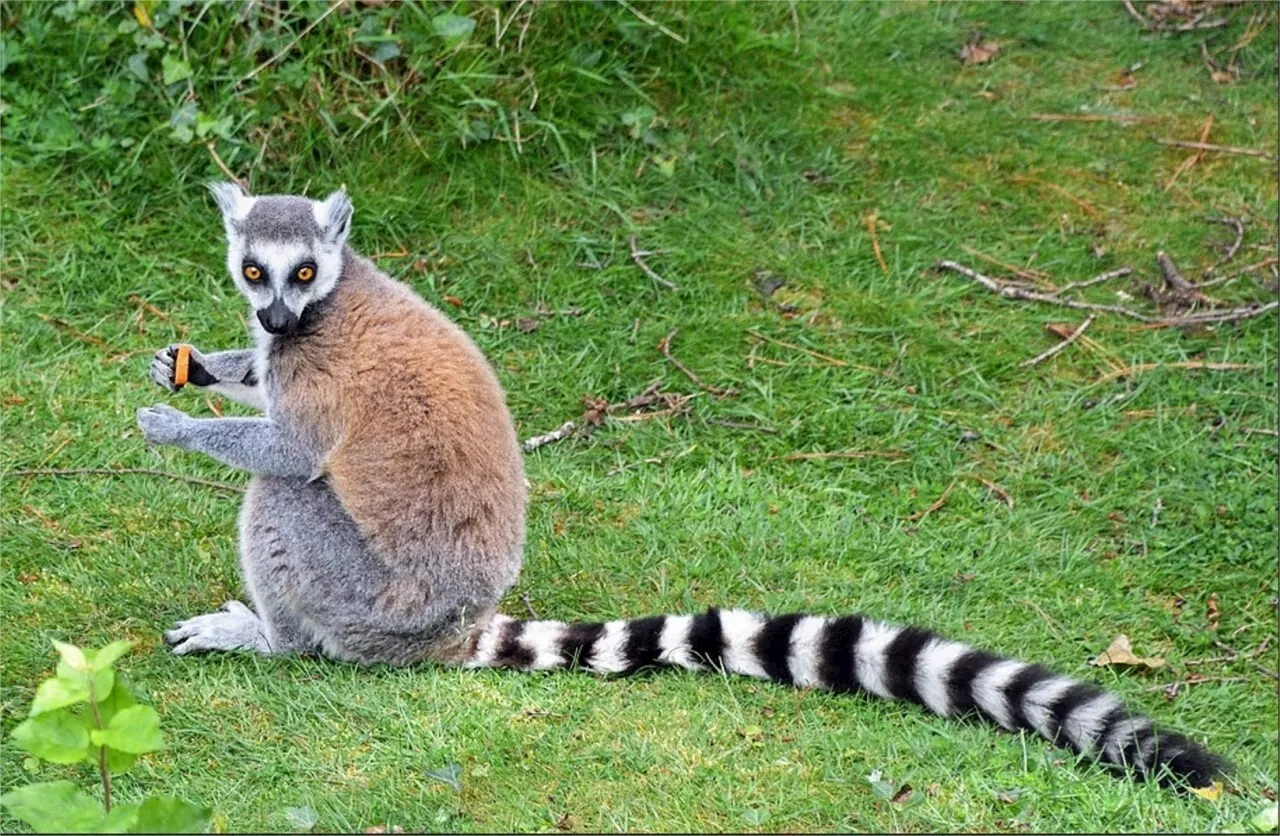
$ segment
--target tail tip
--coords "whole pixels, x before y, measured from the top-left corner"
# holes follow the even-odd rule
[[[1162,785],[1184,785],[1193,789],[1210,787],[1217,781],[1230,773],[1231,767],[1227,760],[1180,734],[1164,733],[1159,736],[1159,744],[1153,766]],[[1161,753],[1173,753],[1166,756]]]

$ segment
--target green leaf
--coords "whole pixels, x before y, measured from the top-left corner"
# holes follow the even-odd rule
[[[104,816],[100,803],[79,791],[74,783],[65,780],[27,785],[0,796],[0,804],[7,808],[12,815],[29,825],[36,833],[72,833],[93,832],[101,826]]]
[[[400,47],[393,41],[384,41],[377,46],[372,56],[375,62],[382,66],[388,61],[401,55]]]
[[[105,815],[102,821],[98,826],[98,832],[105,833],[126,833],[133,832],[138,818],[139,805],[133,803],[121,804],[117,803],[113,806],[111,811]]]
[[[162,56],[162,79],[165,86],[189,79],[193,75],[190,66],[180,58],[171,53],[167,53]]]
[[[89,663],[83,651],[77,647],[73,645],[54,640],[52,643],[58,651],[63,662],[71,669],[77,671],[87,671],[89,668]]]
[[[84,681],[73,681],[60,677],[54,677],[44,681],[39,685],[30,710],[30,717],[88,700],[89,696],[88,684]]]
[[[160,796],[146,799],[139,808],[137,819],[130,832],[137,833],[201,833],[206,831],[212,818],[211,808],[197,806],[177,798]]]
[[[150,77],[146,62],[147,54],[141,51],[130,56],[126,63],[127,68],[141,81],[149,81]]]
[[[436,35],[449,42],[456,42],[464,40],[469,37],[476,27],[476,21],[469,17],[448,13],[436,15],[432,20],[432,28]]]
[[[23,722],[13,730],[12,736],[20,748],[47,761],[63,764],[73,763],[86,759],[89,740],[89,735],[79,719],[65,710],[42,713]]]
[[[132,648],[134,642],[121,640],[113,642],[95,652],[91,652],[88,657],[91,668],[95,673],[106,669]]]
[[[159,726],[159,718],[157,712],[150,706],[136,705],[119,711],[112,718],[105,731],[91,733],[91,739],[97,745],[104,745],[123,752],[138,754],[154,751],[164,746]]]
[[[108,726],[117,713],[135,705],[135,700],[123,677],[117,676],[113,687],[106,699],[98,701],[98,717],[104,726]],[[113,774],[119,774],[127,771],[137,759],[137,755],[112,748],[106,748],[106,767]],[[98,762],[100,746],[92,742],[93,733],[98,730],[96,718],[91,710],[82,711],[77,719],[89,735],[88,758],[94,762]]]

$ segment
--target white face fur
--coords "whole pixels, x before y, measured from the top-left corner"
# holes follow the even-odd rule
[[[222,212],[227,236],[227,268],[237,287],[250,302],[257,325],[270,334],[285,334],[297,326],[307,306],[324,298],[333,290],[343,270],[343,251],[349,233],[352,205],[344,191],[337,191],[321,202],[295,196],[249,196],[234,184],[218,183],[209,186]]]

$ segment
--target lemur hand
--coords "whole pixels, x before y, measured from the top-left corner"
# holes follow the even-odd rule
[[[183,412],[163,404],[157,404],[151,407],[141,408],[137,411],[137,423],[146,441],[155,444],[179,444],[189,435],[197,420]]]
[[[154,355],[150,368],[150,377],[156,384],[173,393],[182,387],[175,385],[174,378],[177,353],[181,344],[172,344],[160,350]],[[218,382],[217,378],[210,374],[205,365],[205,358],[195,347],[190,347],[187,377],[187,383],[202,387],[211,385]]]

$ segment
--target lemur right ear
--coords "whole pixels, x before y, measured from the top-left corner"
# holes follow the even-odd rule
[[[235,226],[245,218],[252,207],[255,199],[247,194],[236,184],[224,182],[210,182],[208,187],[222,213],[225,224],[229,235],[233,232]]]

